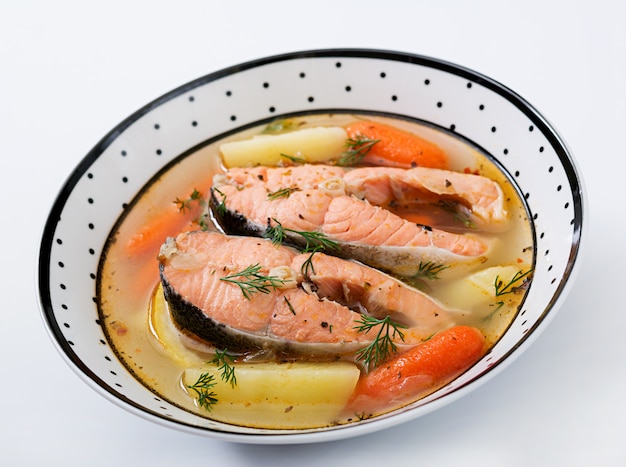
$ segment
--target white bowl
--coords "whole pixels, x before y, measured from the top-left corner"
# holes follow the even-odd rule
[[[172,428],[226,440],[253,443],[303,443],[345,438],[368,433],[422,416],[470,392],[512,362],[547,325],[563,301],[576,270],[586,218],[585,202],[580,176],[569,149],[548,121],[521,97],[499,83],[477,72],[437,59],[389,51],[337,49],[299,52],[260,59],[221,70],[185,84],[148,104],[115,127],[89,152],[67,179],[52,208],[41,240],[38,283],[42,315],[54,342],[66,361],[89,385],[112,402],[144,418]],[[419,120],[451,131],[481,148],[503,168],[524,198],[534,224],[535,260],[534,277],[522,308],[502,338],[474,367],[450,384],[414,404],[379,417],[347,425],[311,430],[276,431],[238,427],[212,421],[183,410],[159,397],[142,385],[117,359],[101,327],[95,296],[100,255],[109,233],[135,195],[163,167],[191,149],[239,129],[287,115],[336,111],[373,112]]]

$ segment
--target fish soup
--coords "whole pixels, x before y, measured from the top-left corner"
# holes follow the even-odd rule
[[[231,424],[272,429],[313,428],[357,422],[414,402],[452,381],[484,356],[506,330],[520,308],[532,277],[534,258],[532,228],[525,206],[512,183],[492,160],[454,134],[415,122],[378,116],[333,114],[293,117],[252,128],[208,144],[176,160],[142,190],[113,229],[102,257],[98,279],[98,296],[101,321],[110,344],[129,371],[159,397],[195,414]]]

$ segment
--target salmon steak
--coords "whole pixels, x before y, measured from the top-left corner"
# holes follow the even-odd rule
[[[168,304],[173,322],[184,334],[218,348],[235,352],[268,351],[281,358],[293,356],[311,356],[335,359],[358,351],[374,340],[381,325],[377,324],[366,333],[357,328],[365,315],[379,319],[387,317],[402,326],[402,335],[393,335],[398,347],[414,346],[463,319],[463,312],[445,308],[435,300],[393,277],[358,262],[318,253],[303,253],[285,245],[277,245],[268,239],[227,235],[210,231],[193,231],[179,234],[176,238],[170,238],[162,245],[158,258],[165,299]]]
[[[215,177],[210,202],[215,218],[226,233],[267,236],[267,230],[279,224],[286,229],[288,241],[296,246],[307,246],[298,232],[318,232],[335,242],[337,247],[331,253],[344,258],[351,258],[390,273],[406,276],[416,275],[425,263],[445,266],[445,274],[460,273],[485,261],[490,247],[489,237],[476,234],[454,232],[411,221],[393,212],[390,207],[401,203],[421,206],[439,204],[462,213],[486,231],[503,230],[506,225],[507,213],[501,189],[496,183],[485,177],[438,169],[360,168],[353,169],[324,165],[303,165],[290,167],[274,167],[234,168]]]

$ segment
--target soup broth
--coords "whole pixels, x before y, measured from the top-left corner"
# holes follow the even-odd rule
[[[269,128],[264,124],[206,145],[176,161],[147,185],[131,204],[112,232],[102,257],[98,285],[99,306],[102,324],[111,345],[122,362],[142,383],[161,398],[198,415],[234,424],[274,429],[311,428],[353,422],[383,413],[413,401],[405,399],[355,414],[322,394],[345,389],[348,400],[356,379],[364,379],[372,370],[356,358],[328,362],[308,357],[300,364],[292,359],[287,363],[266,360],[263,355],[230,355],[180,331],[174,323],[160,287],[158,255],[163,242],[183,231],[194,230],[222,231],[207,207],[214,176],[227,171],[219,148],[226,142],[247,140]],[[486,339],[483,354],[498,341],[518,312],[531,278],[534,259],[532,228],[524,203],[511,182],[496,164],[474,147],[456,136],[436,128],[410,121],[377,116],[336,114],[300,116],[270,124],[270,130],[277,133],[317,127],[342,127],[359,120],[380,122],[420,136],[436,144],[448,157],[448,170],[484,176],[496,182],[502,190],[508,214],[506,228],[499,232],[478,228],[449,210],[445,203],[430,202],[390,204],[386,206],[390,211],[415,223],[436,227],[462,235],[477,235],[493,243],[488,254],[477,264],[458,274],[447,274],[447,265],[424,262],[424,274],[396,277],[409,287],[416,288],[445,307],[461,311],[454,324],[477,328]],[[223,369],[235,368],[236,384],[226,378],[200,390],[194,384],[207,377],[206,364]],[[253,397],[243,393],[252,387],[267,387],[264,401],[242,403],[237,397]],[[417,400],[448,382],[444,380],[412,398]],[[319,375],[311,387],[306,378],[314,373]],[[290,397],[291,392],[302,395],[302,403]],[[213,395],[209,405],[198,394]],[[391,360],[405,351],[399,348],[389,356]],[[283,164],[299,163],[294,155]],[[232,390],[243,392],[231,397],[225,393]],[[268,365],[267,377],[263,377],[264,365]],[[307,391],[317,392],[308,399]]]

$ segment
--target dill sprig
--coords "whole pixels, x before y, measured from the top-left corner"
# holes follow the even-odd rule
[[[263,235],[265,238],[269,238],[275,246],[279,246],[283,243],[286,237],[286,230],[278,220],[273,219],[276,225],[272,226],[268,219],[268,226]]]
[[[235,367],[231,365],[234,361],[232,356],[228,354],[226,349],[221,351],[217,349],[214,356],[210,362],[217,365],[219,370],[221,370],[221,379],[227,383],[230,383],[231,387],[235,387],[237,383],[235,372]]]
[[[300,188],[294,187],[288,187],[286,188],[280,189],[274,192],[268,193],[267,198],[269,200],[275,200],[283,197],[288,198],[293,192],[300,191]]]
[[[284,285],[289,280],[280,279],[279,277],[266,275],[260,273],[261,265],[257,264],[251,265],[240,271],[222,278],[220,280],[236,284],[241,290],[245,298],[250,300],[252,294],[258,292],[266,294]]]
[[[494,280],[495,295],[497,297],[511,293],[517,293],[524,290],[524,289],[528,284],[528,277],[531,273],[532,269],[527,270],[529,271],[524,272],[521,270],[517,271],[511,280],[506,284],[501,280],[499,276],[496,276]]]
[[[199,407],[203,408],[208,411],[212,410],[212,407],[218,402],[217,395],[211,390],[216,384],[216,382],[213,375],[208,373],[202,373],[193,385],[186,386],[197,394],[198,398],[197,401]]]
[[[194,203],[196,203],[198,207],[200,207],[202,212],[193,221],[203,230],[209,230],[209,225],[207,221],[208,216],[207,207],[207,203],[200,193],[195,187],[189,197],[185,199],[176,198],[173,203],[177,205],[179,212],[183,214],[192,209]]]
[[[308,231],[300,231],[284,227],[277,219],[273,218],[272,219],[276,225],[271,226],[269,221],[264,236],[272,240],[272,243],[276,245],[281,245],[285,240],[287,232],[301,236],[306,242],[303,252],[313,252],[329,250],[335,250],[339,248],[338,243],[330,239],[324,234],[320,232]]]
[[[418,271],[410,278],[417,279],[421,279],[436,280],[440,279],[439,274],[444,270],[450,267],[449,265],[435,263],[431,261],[425,262],[420,262],[418,266]]]
[[[207,220],[209,217],[208,213],[204,213],[194,220],[195,223],[197,223],[201,230],[205,231],[210,229],[210,226]]]
[[[301,267],[302,274],[306,277],[310,277],[311,274],[315,274],[312,260],[315,253],[339,249],[338,243],[330,239],[324,234],[320,232],[308,231],[302,231],[286,228],[276,219],[272,218],[275,224],[272,226],[268,219],[268,226],[264,235],[267,238],[271,239],[273,244],[277,245],[281,245],[287,236],[287,232],[301,236],[305,240],[305,245],[302,251],[304,253],[311,253],[303,263]]]
[[[189,197],[185,199],[181,199],[177,197],[173,202],[173,203],[177,205],[179,212],[183,213],[188,210],[190,210],[193,202],[197,201],[200,206],[203,206],[204,201],[200,192],[196,188],[195,187]]]
[[[337,250],[339,247],[338,243],[333,240],[329,238],[324,234],[320,232],[308,231],[291,231],[294,233],[301,235],[305,239],[306,243],[303,252],[307,252],[311,251],[315,252],[320,251]]]
[[[218,193],[221,197],[221,199],[216,209],[217,213],[221,216],[224,216],[226,213],[226,207],[225,203],[226,199],[226,195],[221,191],[217,188],[214,187],[213,190]]]
[[[368,371],[373,368],[377,367],[380,363],[384,361],[389,357],[397,352],[397,347],[393,339],[397,337],[404,342],[404,333],[400,330],[407,327],[393,321],[390,316],[386,316],[380,319],[367,315],[361,315],[359,320],[354,328],[358,332],[362,332],[366,334],[378,326],[378,331],[374,340],[366,347],[358,351],[356,355],[357,360],[363,361]]]
[[[286,296],[285,295],[284,300],[285,302],[291,312],[295,317],[296,313],[296,312],[293,306],[290,302]]]
[[[281,152],[280,156],[285,158],[291,161],[292,163],[297,164],[302,164],[306,163],[306,159],[305,159],[301,157],[294,156],[282,153]]]
[[[315,274],[315,270],[312,262],[314,254],[324,249],[320,247],[315,247],[317,248],[308,249],[304,251],[310,253],[306,260],[303,263],[301,267],[301,271],[304,277],[309,278],[313,274]]]
[[[347,150],[341,154],[335,163],[340,166],[348,166],[358,164],[370,151],[375,144],[379,142],[379,140],[375,140],[359,134],[358,134],[353,138],[348,138],[345,145]]]

